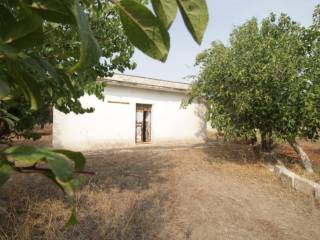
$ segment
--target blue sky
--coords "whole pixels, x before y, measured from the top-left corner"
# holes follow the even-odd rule
[[[166,63],[162,63],[152,59],[143,54],[137,49],[134,55],[134,60],[137,64],[137,68],[133,71],[128,71],[125,73],[141,76],[150,77],[168,80],[187,82],[186,76],[197,73],[197,68],[193,67],[196,55],[203,50],[209,47],[212,41],[217,40],[227,43],[230,34],[234,27],[240,25],[252,17],[256,17],[260,20],[269,15],[270,12],[278,13],[286,13],[296,21],[306,26],[312,24],[312,15],[315,5],[320,4],[320,0],[207,0],[210,18],[208,26],[201,46],[197,45],[187,31],[179,14],[170,30],[171,42],[171,49]]]

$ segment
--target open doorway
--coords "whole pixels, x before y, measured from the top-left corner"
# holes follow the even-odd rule
[[[151,142],[151,111],[152,105],[144,104],[136,104],[136,143],[146,143]]]

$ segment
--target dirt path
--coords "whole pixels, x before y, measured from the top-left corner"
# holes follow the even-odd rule
[[[97,173],[78,194],[79,212],[79,225],[70,229],[64,229],[63,224],[69,213],[64,208],[63,198],[57,194],[56,189],[42,178],[35,180],[27,180],[19,175],[2,189],[0,189],[0,200],[10,201],[10,207],[6,216],[0,216],[0,239],[150,239],[241,239],[245,240],[252,239],[320,239],[320,205],[309,197],[282,187],[273,174],[260,163],[252,151],[245,146],[216,144],[206,148],[156,148],[107,151],[88,153],[88,169]],[[33,188],[36,183],[40,183],[41,187]]]
[[[307,197],[283,188],[270,172],[258,164],[241,165],[230,162],[221,162],[219,158],[211,158],[215,155],[219,156],[215,147],[205,152],[201,151],[178,152],[174,154],[178,160],[175,172],[175,189],[177,196],[174,215],[172,222],[176,229],[176,239],[284,239],[320,239],[320,229],[319,225],[320,215],[319,205]]]

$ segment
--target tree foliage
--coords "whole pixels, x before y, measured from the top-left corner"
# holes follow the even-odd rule
[[[93,5],[85,6],[85,12],[88,17],[93,34],[102,47],[100,60],[92,67],[84,71],[80,71],[76,74],[72,76],[73,94],[68,90],[67,86],[63,85],[56,81],[52,81],[47,78],[39,78],[37,84],[41,95],[42,103],[37,110],[30,110],[28,101],[18,92],[14,92],[10,99],[1,102],[0,107],[14,115],[19,119],[15,122],[14,135],[8,125],[3,125],[0,129],[2,139],[18,135],[23,137],[32,138],[37,138],[41,136],[32,132],[32,130],[36,124],[41,125],[52,121],[50,111],[53,106],[57,109],[65,113],[72,112],[77,113],[92,112],[93,108],[84,109],[78,99],[86,93],[91,94],[95,94],[99,99],[103,99],[104,82],[96,82],[97,77],[103,77],[112,76],[114,71],[118,71],[122,72],[126,69],[133,69],[136,65],[129,60],[133,54],[133,47],[124,33],[117,10],[112,4],[105,1],[101,1],[102,5],[98,8],[98,5]],[[40,56],[45,59],[52,65],[60,69],[67,69],[79,61],[79,52],[80,46],[76,29],[70,25],[66,25],[50,22],[45,22],[43,28],[44,33],[43,44],[37,47]]]
[[[0,100],[2,104],[16,96],[22,95],[28,101],[31,110],[38,110],[50,102],[64,112],[74,111],[79,113],[83,112],[79,99],[85,91],[96,93],[97,85],[90,85],[90,81],[95,80],[95,76],[120,68],[130,67],[128,60],[132,53],[130,49],[123,47],[122,43],[127,41],[123,37],[119,23],[108,27],[103,19],[113,17],[105,13],[106,9],[111,12],[118,11],[126,35],[132,44],[150,56],[165,62],[169,50],[170,42],[168,27],[161,19],[172,19],[172,15],[166,9],[156,15],[140,1],[128,0],[98,1],[82,0],[2,0],[0,4]],[[0,185],[4,184],[9,178],[12,171],[21,172],[37,172],[53,180],[65,193],[73,207],[72,214],[68,223],[72,224],[76,222],[74,198],[74,189],[81,184],[83,179],[75,173],[82,173],[85,165],[85,159],[82,153],[63,150],[17,146],[0,149]],[[208,19],[206,1],[190,0],[172,0],[165,3],[171,6],[178,5],[188,29],[197,42],[201,41]],[[1,124],[12,125],[17,119],[1,106],[0,118]],[[107,62],[99,61],[102,55]],[[42,168],[38,164],[45,164],[47,168]],[[112,54],[118,51],[121,56]],[[90,29],[89,20],[93,23]],[[99,39],[103,45],[99,47]],[[70,162],[74,162],[72,168]],[[159,1],[164,4],[164,0]]]
[[[193,87],[189,100],[200,97],[206,101],[208,106],[208,118],[213,125],[230,136],[245,136],[254,138],[258,130],[264,142],[267,137],[275,136],[287,141],[292,145],[296,144],[296,137],[314,140],[319,138],[320,116],[319,105],[320,101],[319,54],[319,26],[320,16],[319,11],[320,7],[316,7],[313,25],[308,28],[303,27],[284,14],[278,18],[273,14],[262,20],[261,24],[254,18],[234,30],[230,37],[230,46],[218,42],[214,42],[211,49],[207,50],[198,56],[198,62],[201,66],[201,71]],[[306,159],[305,166],[311,172],[310,162]]]

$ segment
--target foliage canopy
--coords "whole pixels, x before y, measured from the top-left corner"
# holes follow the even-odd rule
[[[315,9],[313,25],[308,28],[299,25],[284,13],[278,18],[273,14],[262,20],[261,25],[253,18],[234,30],[230,37],[230,46],[215,41],[211,48],[198,55],[197,63],[201,65],[201,72],[197,77],[189,97],[190,102],[195,98],[201,98],[208,104],[208,118],[215,127],[229,136],[245,136],[255,138],[257,131],[261,134],[263,141],[268,136],[274,136],[286,140],[292,145],[298,144],[294,140],[298,137],[314,140],[319,138],[320,118],[319,105],[320,101],[319,54],[319,37],[320,5]],[[310,170],[310,162],[304,165]]]

